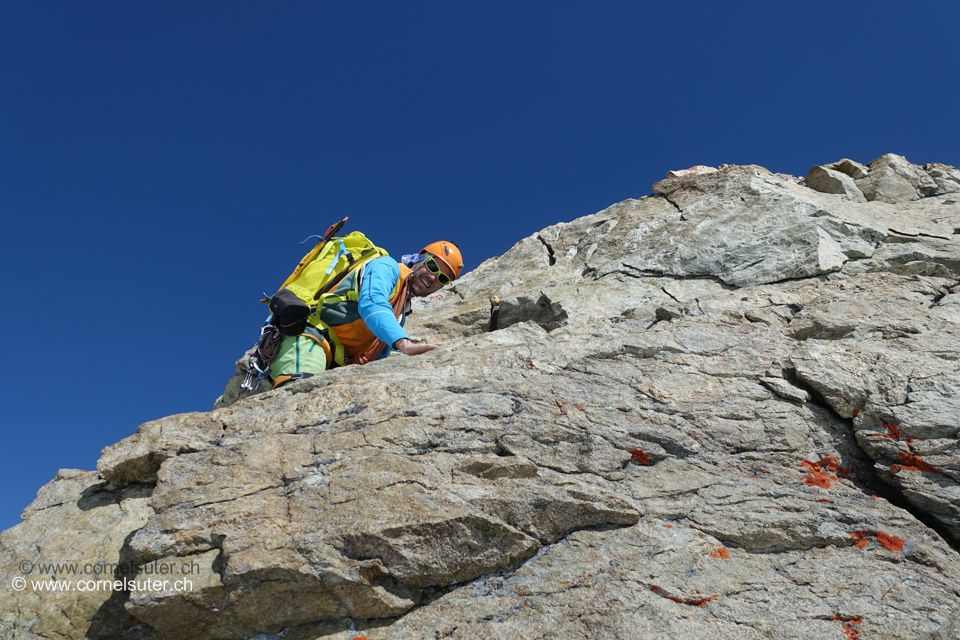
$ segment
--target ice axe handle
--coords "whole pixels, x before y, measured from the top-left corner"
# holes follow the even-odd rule
[[[349,219],[350,218],[346,217],[338,222],[330,226],[326,232],[323,237],[324,242],[328,242],[330,238],[335,236]]]

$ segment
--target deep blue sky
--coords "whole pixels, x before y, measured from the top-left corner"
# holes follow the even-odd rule
[[[396,256],[443,237],[461,245],[469,269],[549,224],[590,214],[624,198],[643,196],[666,171],[698,164],[760,164],[774,171],[803,175],[813,165],[848,157],[865,162],[892,151],[914,162],[960,164],[960,49],[957,45],[960,3],[718,2],[656,3],[480,2],[45,2],[0,3],[0,184],[3,354],[0,530],[19,523],[19,513],[59,468],[93,469],[100,449],[132,434],[140,423],[175,413],[209,409],[266,315],[259,294],[275,290],[307,248],[296,243],[343,216]]]

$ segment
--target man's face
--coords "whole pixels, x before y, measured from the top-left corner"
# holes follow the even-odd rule
[[[410,278],[409,290],[411,294],[416,297],[423,297],[432,294],[439,290],[442,286],[437,280],[436,275],[426,268],[425,262],[421,262],[411,275]],[[453,273],[449,266],[438,260],[436,262],[442,271],[452,280],[453,278]]]

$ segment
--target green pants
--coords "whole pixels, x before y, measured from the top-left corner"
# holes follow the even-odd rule
[[[271,375],[275,380],[283,375],[304,374],[312,375],[324,371],[326,367],[326,354],[323,348],[314,339],[302,336],[284,336],[277,357],[270,363]]]

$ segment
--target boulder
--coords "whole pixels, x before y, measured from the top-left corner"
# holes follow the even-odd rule
[[[936,194],[938,189],[938,183],[920,167],[914,165],[901,156],[894,154],[887,154],[870,163],[868,176],[857,181],[858,186],[868,201],[877,201],[895,204],[909,201]]]
[[[716,167],[712,167],[701,165],[697,165],[687,169],[681,170],[668,171],[666,175],[667,178],[671,178],[710,173],[717,171]]]
[[[820,192],[844,195],[856,202],[867,202],[866,198],[857,186],[853,178],[839,171],[815,165],[806,176],[804,182],[806,186]]]
[[[865,178],[869,173],[869,169],[861,163],[845,158],[841,160],[824,166],[828,169],[840,172],[856,180],[857,179]]]
[[[937,188],[931,195],[937,195],[960,192],[960,170],[943,164],[935,163],[930,163],[923,166],[924,171],[935,181]]]

